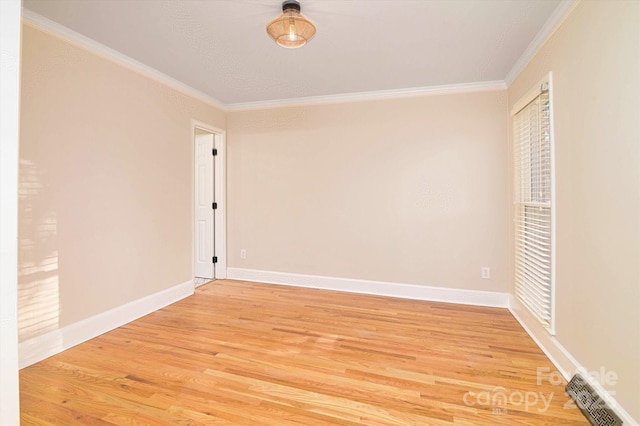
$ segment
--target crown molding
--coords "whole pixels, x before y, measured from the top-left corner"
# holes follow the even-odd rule
[[[238,111],[284,107],[380,100],[436,95],[498,90],[506,90],[507,82],[503,80],[488,81],[386,90],[294,98],[280,99],[264,101],[226,104],[147,65],[74,31],[69,28],[40,15],[24,7],[22,13],[23,22],[27,25],[32,26],[101,56],[166,85],[185,94],[225,111]],[[563,0],[563,4],[567,2],[571,3],[575,0]]]
[[[571,12],[576,7],[580,0],[562,0],[549,18],[514,65],[505,78],[505,82],[508,87],[516,78],[537,53],[543,45],[556,31]]]
[[[330,104],[350,102],[356,102],[414,97],[434,95],[499,90],[504,90],[508,87],[505,82],[501,80],[489,81],[433,86],[375,91],[350,93],[320,96],[305,97],[253,102],[228,104],[226,106],[229,111],[240,111],[295,106],[302,106],[322,104]]]
[[[220,101],[159,71],[115,50],[76,32],[67,27],[53,21],[23,7],[22,12],[23,22],[28,25],[37,28],[50,34],[56,37],[61,38],[75,45],[88,50],[102,57],[124,66],[130,69],[168,86],[184,94],[190,96],[208,104],[226,111],[226,105]]]

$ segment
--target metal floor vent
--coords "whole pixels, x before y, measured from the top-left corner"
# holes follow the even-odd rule
[[[623,424],[620,418],[609,408],[605,402],[579,374],[575,374],[565,388],[567,394],[571,397],[578,407],[593,426],[618,426]]]

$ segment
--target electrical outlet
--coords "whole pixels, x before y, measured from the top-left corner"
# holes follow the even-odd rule
[[[490,267],[486,267],[486,266],[481,268],[481,278],[484,279],[490,279]]]
[[[240,258],[242,259],[246,259],[247,255],[247,253],[245,249],[241,249],[240,252]]]

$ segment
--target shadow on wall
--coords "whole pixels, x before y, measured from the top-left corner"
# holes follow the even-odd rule
[[[57,222],[56,213],[50,210],[44,195],[41,173],[33,162],[21,159],[19,171],[18,280],[18,333],[20,342],[36,337],[58,328],[59,322],[59,287],[57,237]]]

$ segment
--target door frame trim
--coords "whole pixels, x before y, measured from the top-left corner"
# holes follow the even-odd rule
[[[214,216],[214,239],[215,255],[218,259],[214,269],[214,279],[223,279],[227,277],[226,223],[226,131],[209,124],[192,119],[191,122],[191,156],[192,160],[191,187],[191,217],[192,259],[191,263],[192,271],[192,277],[195,277],[195,186],[195,179],[196,145],[195,134],[196,128],[214,134],[214,146],[217,150],[217,156],[214,157],[214,199],[217,204],[216,214]]]

